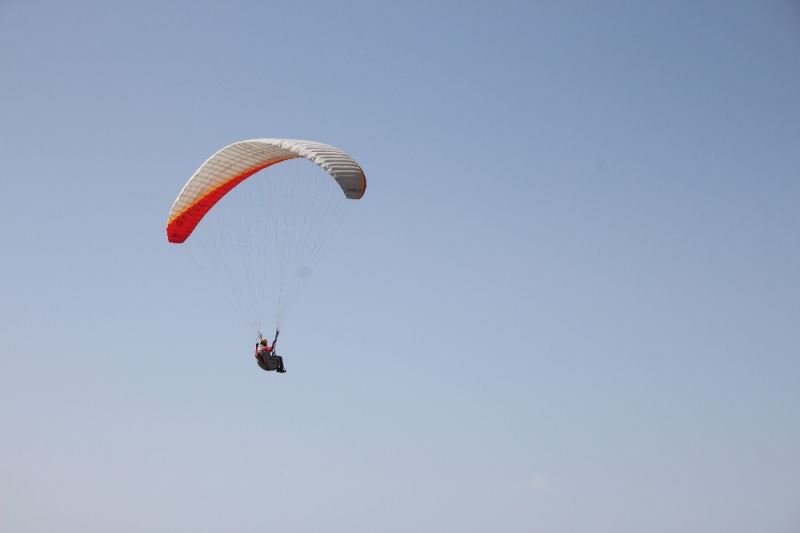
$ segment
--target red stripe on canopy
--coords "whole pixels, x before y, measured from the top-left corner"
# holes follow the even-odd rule
[[[252,175],[270,166],[292,158],[282,158],[273,160],[248,170],[243,173],[233,177],[210,191],[194,202],[168,223],[167,232],[169,242],[176,243],[182,243],[188,238],[202,219],[218,201],[239,184]]]

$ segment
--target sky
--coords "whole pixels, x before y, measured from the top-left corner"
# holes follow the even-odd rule
[[[0,530],[12,532],[476,532],[800,532],[800,93],[800,3],[790,0],[445,2],[81,1],[0,0]],[[165,237],[166,216],[181,186],[204,160],[227,143],[261,137],[313,139],[340,147],[360,162],[370,180],[366,196],[352,209],[281,332],[287,374],[262,373],[251,356],[254,334],[207,279]]]

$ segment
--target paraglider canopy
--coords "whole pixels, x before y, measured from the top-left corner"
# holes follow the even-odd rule
[[[167,232],[169,242],[182,243],[188,238],[202,219],[222,197],[243,181],[263,169],[290,159],[305,158],[317,164],[336,180],[347,198],[360,199],[366,191],[366,179],[363,171],[356,161],[338,148],[314,141],[264,138],[238,142],[221,149],[203,164],[186,183],[174,203],[168,217]]]

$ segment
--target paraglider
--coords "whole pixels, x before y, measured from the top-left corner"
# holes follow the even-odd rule
[[[268,339],[263,338],[259,333],[259,340],[256,344],[255,351],[255,357],[260,367],[266,371],[276,371],[279,373],[285,373],[286,371],[283,362],[283,358],[276,353],[276,345],[279,332],[276,330],[275,339],[270,347]]]
[[[237,142],[221,149],[200,166],[182,188],[169,213],[166,229],[168,241],[175,244],[185,243],[194,261],[211,279],[211,284],[228,288],[230,298],[254,331],[262,331],[268,316],[273,315],[276,335],[272,345],[259,334],[255,357],[261,369],[285,372],[282,359],[275,351],[275,342],[285,319],[311,275],[322,251],[331,240],[347,199],[359,200],[366,191],[366,176],[359,164],[350,156],[336,147],[318,142],[303,140],[265,138]]]

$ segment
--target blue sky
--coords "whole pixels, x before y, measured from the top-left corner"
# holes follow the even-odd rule
[[[800,188],[800,5],[796,2],[351,2],[48,2],[0,1],[0,340],[0,529],[18,532],[320,531],[795,532],[800,525],[800,252],[798,239]],[[251,360],[252,332],[164,236],[166,215],[182,184],[206,157],[228,143],[255,137],[308,138],[337,145],[359,159],[370,181],[366,197],[348,217],[284,330],[281,343],[289,374],[262,373]]]

